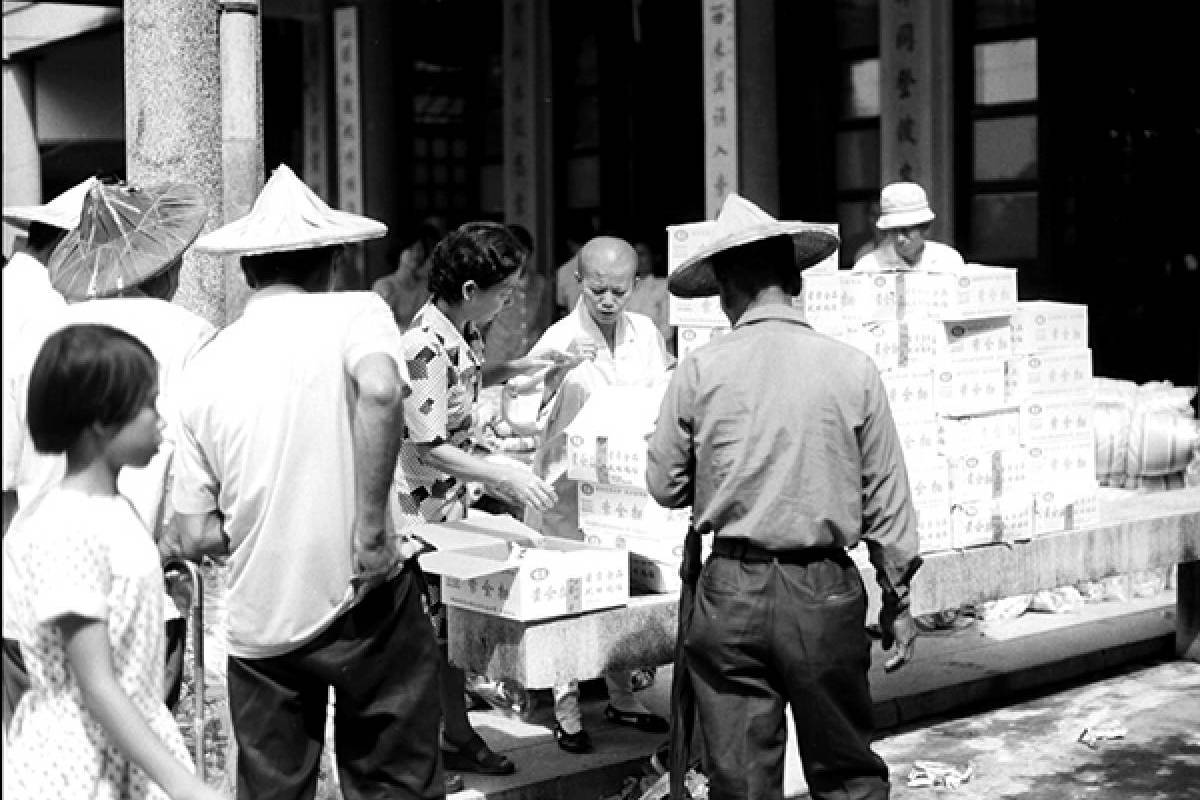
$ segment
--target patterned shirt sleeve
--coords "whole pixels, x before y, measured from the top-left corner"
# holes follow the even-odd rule
[[[452,384],[451,375],[454,368],[445,349],[433,334],[423,329],[413,327],[401,337],[410,390],[404,401],[404,415],[408,439],[417,444],[436,445],[449,440],[448,422],[449,412],[448,408],[449,390]]]

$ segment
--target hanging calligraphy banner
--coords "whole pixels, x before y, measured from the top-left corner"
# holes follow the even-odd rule
[[[911,0],[880,0],[880,76],[882,175],[884,184],[897,180],[915,181],[929,187],[934,166],[932,101],[934,86],[932,18],[927,7],[934,4]]]
[[[504,4],[503,43],[503,123],[503,183],[505,222],[512,224],[521,224],[531,231],[537,231],[536,154],[535,147],[538,93],[535,89],[537,40],[534,14],[536,9],[533,0],[507,0]]]
[[[328,50],[324,27],[319,18],[302,21],[302,47],[304,52],[302,105],[303,111],[303,180],[317,195],[330,202],[328,179],[327,91],[328,83],[326,76]]]
[[[708,218],[715,219],[727,194],[738,190],[737,128],[738,124],[736,53],[736,0],[703,0],[703,47],[705,144],[705,207]]]
[[[338,162],[337,166],[338,204],[341,210],[359,214],[363,213],[361,134],[359,55],[357,21],[357,9],[352,6],[334,9],[335,87]]]
[[[337,162],[337,205],[342,210],[357,214],[364,214],[362,158],[361,105],[359,58],[359,37],[357,25],[357,7],[339,7],[333,13],[335,64],[334,74],[335,82]],[[361,246],[351,246],[348,256],[354,276],[344,279],[354,286],[363,278],[365,267],[365,254]]]

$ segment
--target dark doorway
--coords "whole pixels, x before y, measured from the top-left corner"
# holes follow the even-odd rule
[[[1080,35],[1077,9],[1046,3],[1041,9],[1049,16],[1043,37],[1046,135],[1052,158],[1052,183],[1046,194],[1055,269],[1067,292],[1089,306],[1095,374],[1138,381],[1169,380],[1179,385],[1195,385],[1200,377],[1200,230],[1200,108],[1193,91],[1195,7],[1188,3],[1154,3],[1154,11],[1117,15],[1090,15],[1086,36]]]

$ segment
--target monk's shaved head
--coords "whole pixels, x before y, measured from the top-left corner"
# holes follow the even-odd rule
[[[616,281],[622,283],[629,281],[637,273],[638,255],[632,245],[622,239],[609,236],[598,236],[588,241],[578,254],[580,280],[591,278]]]
[[[626,241],[617,237],[600,236],[589,240],[579,252],[577,276],[580,282],[582,300],[589,314],[603,333],[611,338],[619,317],[628,301],[634,288],[638,264],[637,251]]]

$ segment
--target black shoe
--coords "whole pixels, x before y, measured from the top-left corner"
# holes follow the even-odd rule
[[[568,734],[560,725],[556,724],[554,730],[555,739],[559,747],[565,751],[576,754],[582,754],[592,752],[594,748],[588,733],[583,729],[573,734]]]
[[[614,723],[629,726],[648,733],[667,733],[670,729],[668,721],[664,718],[658,715],[650,713],[622,711],[609,704],[604,711],[605,718]]]
[[[451,794],[463,791],[465,787],[465,783],[463,778],[460,774],[445,773],[444,781],[446,794]]]
[[[477,733],[466,743],[459,745],[451,745],[457,747],[454,751],[443,749],[441,753],[444,769],[492,775],[507,775],[515,772],[516,767],[508,758],[491,750]]]

